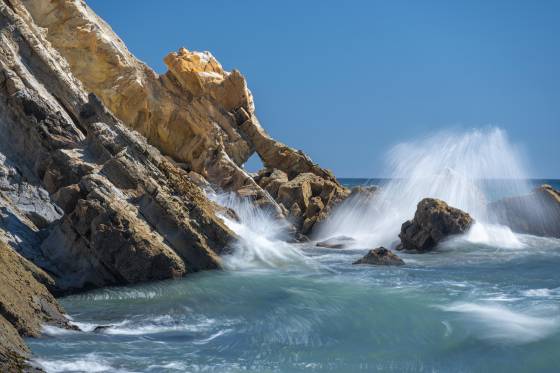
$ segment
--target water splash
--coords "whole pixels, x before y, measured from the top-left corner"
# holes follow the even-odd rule
[[[465,321],[471,331],[475,333],[478,338],[516,344],[534,342],[548,337],[553,334],[558,330],[559,322],[559,318],[548,315],[535,315],[525,312],[515,311],[500,305],[490,304],[464,303],[454,303],[448,306],[442,307],[443,310],[465,315]],[[554,315],[558,310],[554,308]]]
[[[310,259],[305,256],[296,245],[286,242],[289,237],[289,226],[285,221],[275,218],[270,211],[257,207],[248,199],[239,197],[233,193],[209,194],[210,199],[221,205],[234,211],[237,215],[238,220],[224,214],[222,216],[227,226],[235,232],[239,238],[234,244],[233,254],[224,257],[224,263],[227,269],[268,268],[286,267],[292,265],[311,265]]]
[[[527,193],[530,189],[525,172],[516,150],[509,142],[504,131],[497,128],[483,130],[474,130],[464,133],[441,133],[429,138],[397,145],[389,152],[388,165],[391,171],[391,179],[373,199],[365,204],[361,201],[349,201],[340,206],[327,223],[322,226],[319,237],[342,235],[356,237],[359,246],[390,245],[397,240],[401,224],[405,221],[413,217],[418,202],[425,197],[439,198],[454,206],[470,213],[477,222],[470,236],[473,242],[493,244],[504,247],[518,247],[522,245],[509,228],[490,224],[492,217],[486,206],[489,201],[499,197]]]

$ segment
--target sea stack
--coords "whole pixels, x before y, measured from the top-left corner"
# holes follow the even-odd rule
[[[425,198],[419,202],[413,219],[402,224],[400,235],[401,243],[398,247],[399,250],[406,250],[424,252],[434,249],[438,243],[447,237],[454,235],[465,233],[470,227],[474,223],[474,219],[467,213],[459,209],[450,206],[442,200],[431,198]]]

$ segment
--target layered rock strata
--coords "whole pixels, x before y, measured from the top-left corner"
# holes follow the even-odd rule
[[[219,216],[230,212],[210,201],[201,188],[214,187],[250,198],[261,207],[273,209],[279,217],[290,215],[300,230],[307,232],[349,193],[329,172],[312,162],[306,155],[272,139],[259,124],[250,92],[242,75],[238,71],[226,72],[211,54],[180,50],[165,57],[168,73],[158,75],[134,57],[108,26],[82,1],[0,0],[0,237],[3,280],[0,284],[0,362],[4,371],[27,369],[23,360],[29,353],[20,336],[37,336],[44,322],[68,326],[53,296],[98,287],[180,277],[190,272],[221,268],[220,255],[226,253],[236,237]],[[269,193],[241,167],[254,152],[258,153],[266,167],[286,176],[277,193]]]
[[[197,270],[219,268],[219,255],[234,235],[215,214],[218,209],[190,179],[185,171],[173,164],[113,116],[95,96],[86,94],[81,83],[74,78],[67,64],[44,38],[44,32],[36,27],[22,3],[14,1],[0,3],[0,19],[2,23],[0,53],[0,127],[2,135],[0,151],[3,155],[4,187],[0,194],[4,218],[1,227],[7,239],[14,235],[14,226],[18,226],[23,233],[11,238],[25,254],[52,274],[60,291],[175,277]]]
[[[288,206],[275,195],[268,194],[241,166],[257,151],[266,168],[283,172],[290,181],[302,174],[310,174],[322,184],[327,183],[335,192],[335,198],[326,196],[320,200],[330,209],[330,204],[347,195],[347,190],[341,186],[331,173],[312,162],[303,152],[297,151],[271,138],[261,126],[256,116],[253,99],[243,76],[237,71],[227,72],[209,52],[193,52],[183,48],[166,56],[164,61],[169,70],[160,76],[134,57],[106,23],[97,16],[84,2],[59,0],[44,1],[22,0],[37,24],[45,29],[46,38],[67,60],[74,75],[82,81],[87,90],[94,92],[113,113],[127,125],[144,135],[148,141],[189,171],[195,171],[213,184],[227,191],[238,191],[244,196],[252,198],[260,205],[274,209],[280,215],[285,215],[294,204]],[[309,232],[314,222],[324,219],[317,205],[311,211],[318,212],[308,219],[307,200],[298,205],[301,211],[291,214],[299,228]],[[284,210],[273,198],[284,205]]]

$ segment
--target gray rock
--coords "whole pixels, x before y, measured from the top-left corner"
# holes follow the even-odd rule
[[[560,238],[560,191],[556,190],[549,185],[542,185],[530,194],[523,196],[510,197],[489,204],[488,211],[492,212],[498,223],[508,226],[515,232],[530,234],[540,236],[544,236]]]
[[[398,266],[406,264],[403,260],[389,250],[383,247],[381,247],[374,249],[370,250],[364,257],[358,260],[353,263],[355,265],[359,264],[380,265],[394,265]]]

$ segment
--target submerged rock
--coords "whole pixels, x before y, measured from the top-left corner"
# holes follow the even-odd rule
[[[426,198],[418,203],[414,218],[402,224],[400,235],[401,243],[398,248],[400,250],[414,250],[422,252],[431,250],[441,241],[449,236],[464,233],[470,228],[474,221],[472,217],[467,213],[459,209],[450,206],[443,201],[431,198]]]
[[[498,223],[508,226],[515,232],[523,233],[540,236],[544,236],[560,238],[560,191],[556,190],[549,185],[542,185],[534,190],[531,194],[507,198],[488,204],[488,210],[492,212]]]
[[[351,237],[345,236],[335,236],[337,237],[332,237],[326,240],[322,241],[316,243],[316,246],[326,248],[333,248],[337,249],[346,247],[350,243],[355,241],[356,240]]]
[[[364,257],[358,260],[353,263],[355,265],[359,264],[380,265],[395,265],[397,266],[406,264],[403,260],[395,254],[389,250],[383,247],[380,247],[375,249],[370,250]]]

